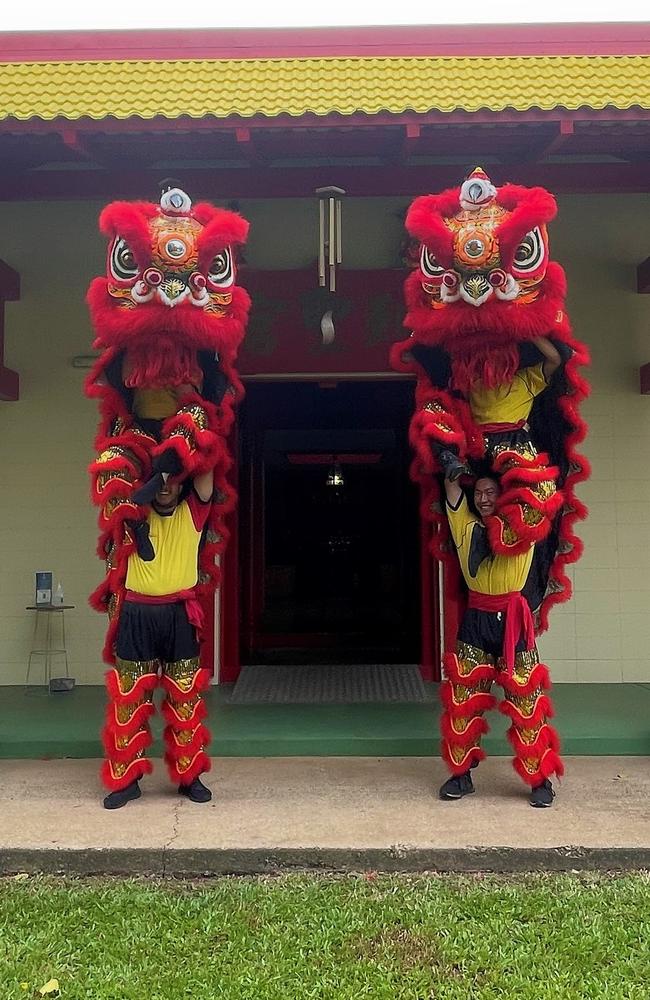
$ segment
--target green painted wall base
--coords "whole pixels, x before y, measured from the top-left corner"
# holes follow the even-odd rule
[[[438,755],[438,705],[435,687],[430,687],[430,701],[421,704],[313,705],[229,705],[227,688],[214,688],[208,693],[209,709],[208,724],[213,734],[212,754],[216,756],[423,756]],[[99,738],[105,700],[103,687],[80,687],[70,694],[50,695],[42,688],[2,687],[0,691],[0,759],[79,758],[102,756]],[[565,755],[650,755],[650,684],[558,684],[553,691],[557,724]],[[495,711],[488,716],[492,730],[483,743],[488,754],[510,755],[505,736],[507,720]],[[160,755],[160,718],[154,720],[155,743],[151,755]]]

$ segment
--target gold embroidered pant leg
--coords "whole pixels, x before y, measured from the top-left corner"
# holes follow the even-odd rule
[[[208,712],[201,694],[210,684],[210,674],[208,670],[199,668],[198,658],[191,658],[164,664],[162,681],[165,693],[162,711],[167,724],[164,731],[164,740],[166,749],[165,758],[170,778],[176,784],[189,784],[202,773],[210,769],[211,763],[205,749],[210,741],[210,733],[202,721]]]
[[[464,773],[474,764],[485,758],[485,754],[480,745],[480,737],[489,729],[482,714],[496,705],[496,698],[490,693],[495,674],[494,658],[481,649],[463,642],[458,642],[456,654],[446,654],[443,659],[445,678],[441,686],[441,698],[445,709],[441,718],[442,755],[451,773],[456,775]]]
[[[547,721],[553,714],[552,704],[547,692],[550,688],[549,669],[540,662],[537,649],[532,650],[517,653],[512,676],[508,676],[504,661],[500,659],[497,664],[497,682],[503,686],[505,699],[498,709],[512,720],[507,735],[515,754],[513,766],[522,779],[533,788],[553,774],[562,775],[564,770],[559,754],[559,740],[556,730]]]
[[[111,791],[120,790],[151,771],[151,763],[143,756],[152,739],[149,726],[149,719],[153,711],[153,692],[158,682],[158,661],[127,661],[116,657],[116,666],[106,672],[106,685],[109,699],[102,739],[106,757],[101,774],[104,785]]]

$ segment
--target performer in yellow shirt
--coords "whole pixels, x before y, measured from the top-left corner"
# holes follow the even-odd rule
[[[550,465],[548,456],[539,453],[531,436],[528,420],[535,398],[543,392],[561,363],[561,355],[548,338],[539,337],[532,342],[544,359],[537,364],[519,369],[511,378],[488,385],[481,381],[470,381],[464,387],[471,426],[454,430],[452,416],[437,402],[425,404],[427,433],[432,448],[446,477],[453,481],[472,473],[467,458],[488,459],[493,473],[501,479],[501,493],[493,515],[486,519],[482,555],[475,547],[475,557],[486,558],[490,553],[515,554],[526,552],[530,544],[542,540],[549,533],[552,521],[562,506],[563,498],[557,488],[558,468]]]
[[[200,693],[209,683],[208,671],[199,667],[199,646],[197,631],[202,626],[202,610],[195,594],[198,575],[198,553],[203,529],[209,516],[213,489],[213,472],[196,477],[186,498],[181,498],[182,484],[167,480],[156,493],[146,521],[149,530],[145,544],[129,555],[126,577],[126,588],[115,644],[115,667],[107,672],[107,685],[110,699],[103,736],[106,758],[101,775],[109,793],[104,800],[105,809],[115,809],[140,796],[139,779],[152,768],[144,753],[151,740],[148,721],[153,709],[153,691],[160,682],[166,692],[162,711],[167,724],[165,729],[166,761],[171,779],[178,784],[178,792],[194,802],[208,802],[212,794],[198,777],[211,766],[205,750],[210,735],[203,721],[207,712]]]
[[[474,503],[479,515],[471,513],[466,496],[455,481],[445,480],[448,519],[463,575],[469,589],[468,607],[460,625],[455,653],[444,656],[445,679],[441,689],[444,711],[441,721],[443,757],[452,774],[440,789],[440,798],[454,801],[474,791],[470,770],[486,756],[480,745],[480,738],[488,729],[482,714],[497,703],[491,691],[494,680],[503,687],[505,697],[499,709],[512,720],[508,736],[515,753],[514,768],[530,788],[530,804],[536,807],[551,806],[555,794],[549,776],[563,773],[557,733],[548,722],[553,710],[547,691],[550,685],[547,667],[538,660],[531,610],[522,593],[532,564],[534,549],[532,545],[517,555],[493,555],[476,567],[470,566],[476,545],[474,536],[485,532],[484,522],[493,515],[499,498],[500,486],[495,478],[485,477],[477,480],[474,489]]]

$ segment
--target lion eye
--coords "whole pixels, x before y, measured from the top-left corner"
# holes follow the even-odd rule
[[[425,276],[433,278],[439,277],[444,273],[445,269],[437,261],[435,257],[424,244],[421,250],[421,256],[420,263],[422,272]]]
[[[523,272],[528,272],[536,270],[538,268],[544,257],[545,250],[544,243],[540,229],[537,227],[525,235],[516,250],[514,256],[514,263],[518,271]]]
[[[116,279],[122,281],[134,279],[138,272],[138,267],[134,256],[126,241],[122,238],[118,236],[114,240],[110,256],[110,268],[112,276]]]
[[[226,286],[232,283],[233,277],[233,269],[232,256],[230,248],[226,248],[215,256],[210,266],[208,273],[208,277],[213,285]]]

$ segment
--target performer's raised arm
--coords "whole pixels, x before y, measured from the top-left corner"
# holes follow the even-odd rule
[[[551,341],[545,337],[538,337],[532,341],[544,358],[542,367],[544,376],[547,382],[548,382],[556,370],[560,367],[562,359],[558,351]]]
[[[213,469],[195,477],[193,481],[194,489],[200,500],[204,502],[209,502],[212,498],[214,487],[214,474]]]
[[[447,502],[453,509],[457,508],[462,495],[462,491],[456,479],[444,478],[444,484]]]

